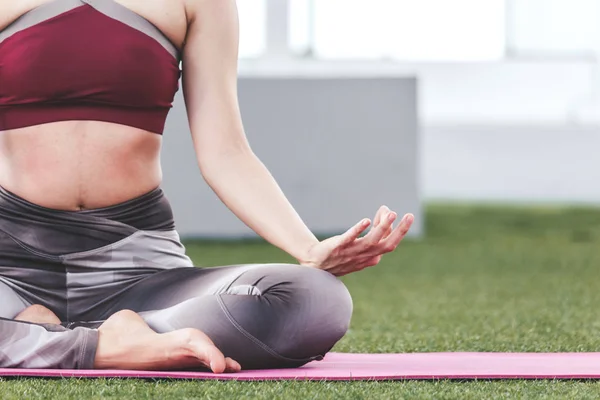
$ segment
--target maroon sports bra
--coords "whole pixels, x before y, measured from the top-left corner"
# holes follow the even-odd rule
[[[90,120],[116,123],[162,134],[167,116],[179,87],[179,50],[149,21],[113,0],[54,0],[30,11],[0,32],[0,131],[37,125],[51,122],[73,120]]]

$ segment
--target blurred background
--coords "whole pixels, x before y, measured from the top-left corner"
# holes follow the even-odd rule
[[[600,0],[238,0],[241,29],[240,58],[240,102],[246,130],[254,149],[273,173],[296,208],[314,231],[323,235],[341,231],[385,204],[399,211],[418,214],[413,235],[423,234],[422,204],[430,202],[463,202],[592,204],[600,202],[600,174],[595,155],[600,146]],[[237,237],[252,234],[219,203],[209,189],[189,180],[199,178],[188,135],[180,134],[188,128],[180,92],[166,129],[178,132],[166,135],[165,188],[173,202],[182,236]]]
[[[239,95],[245,129],[254,150],[267,166],[310,228],[321,237],[340,232],[385,204],[400,213],[413,212],[417,216],[409,238],[377,266],[342,278],[355,301],[351,328],[334,351],[382,353],[453,351],[511,352],[597,352],[600,347],[600,289],[600,161],[600,0],[238,0],[241,28]],[[185,238],[241,238],[253,234],[224,207],[200,177],[192,149],[182,98],[179,92],[164,138],[164,187],[174,208],[179,233]],[[312,389],[319,397],[388,398],[540,398],[543,391],[553,398],[600,398],[598,382],[423,382],[408,386],[360,385],[317,386]],[[259,240],[185,240],[189,256],[200,266],[295,261],[289,255]],[[282,387],[251,389],[275,398]],[[307,397],[299,389],[295,397]]]

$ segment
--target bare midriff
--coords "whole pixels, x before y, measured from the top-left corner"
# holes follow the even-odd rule
[[[96,121],[65,121],[0,132],[0,186],[32,203],[48,208],[71,211],[100,208],[118,204],[142,195],[159,186],[162,178],[160,162],[161,135],[126,126]]]

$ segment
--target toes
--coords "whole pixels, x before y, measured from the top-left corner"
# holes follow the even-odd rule
[[[225,358],[222,352],[217,348],[209,337],[201,331],[193,329],[185,329],[181,331],[186,336],[185,340],[188,351],[192,353],[195,358],[203,364],[211,369],[214,373],[235,372],[239,372],[241,368],[240,364],[229,357]]]
[[[228,357],[225,359],[226,365],[225,373],[226,372],[239,372],[241,369],[241,367],[239,363],[232,359]]]
[[[222,353],[212,342],[206,335],[199,331],[193,330],[186,330],[185,333],[190,336],[186,339],[188,350],[203,364],[207,366],[215,373],[223,373],[227,367],[224,355]]]
[[[225,372],[226,367],[226,363],[225,358],[221,352],[214,346],[206,349],[205,352],[211,370],[215,373],[221,373]]]

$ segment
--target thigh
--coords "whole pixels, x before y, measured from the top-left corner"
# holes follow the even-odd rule
[[[251,265],[238,265],[225,267],[207,268],[176,268],[154,273],[140,280],[116,297],[111,309],[107,311],[105,318],[122,309],[129,309],[137,312],[141,312],[164,309],[177,305],[194,298],[216,295],[230,289],[235,280],[255,266]]]
[[[249,284],[235,284],[238,279],[256,266],[242,265],[212,268],[179,268],[156,273],[131,286],[127,291],[116,298],[111,307],[99,320],[77,322],[71,326],[98,327],[108,317],[118,311],[128,309],[139,313],[152,329],[160,333],[189,328],[199,329],[210,337],[218,348],[227,356],[235,359],[245,368],[259,368],[293,365],[300,365],[311,360],[291,360],[279,355],[260,340],[251,335],[233,319],[229,312],[224,308],[222,294],[229,292],[233,293],[246,294],[240,305],[254,303],[255,307],[266,309],[260,305],[265,299],[252,298],[252,293],[259,293]],[[252,314],[261,314],[259,310],[246,310]]]
[[[246,265],[212,268],[198,268],[192,267],[174,268],[149,274],[136,280],[125,289],[112,293],[101,301],[101,305],[85,312],[81,312],[76,321],[72,322],[69,326],[78,326],[97,327],[116,312],[127,309],[138,313],[166,309],[182,303],[188,300],[195,298],[214,295],[226,287],[247,269],[251,267]]]
[[[127,308],[138,312],[156,332],[166,332],[186,328],[196,328],[207,334],[224,353],[240,362],[244,368],[269,368],[298,366],[323,356],[346,333],[352,310],[352,303],[346,288],[337,278],[326,272],[296,265],[272,264],[259,264],[200,269],[182,269],[161,272],[138,283],[119,301],[119,309]]]

